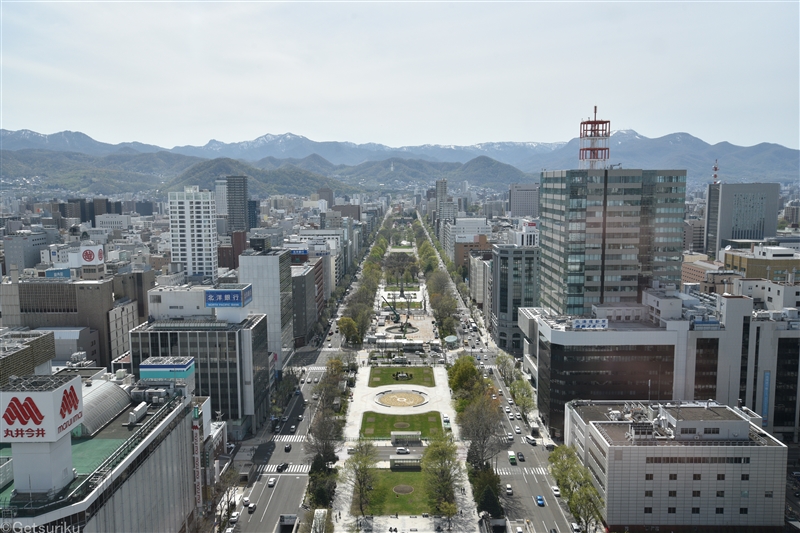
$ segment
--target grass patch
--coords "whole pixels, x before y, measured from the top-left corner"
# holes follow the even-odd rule
[[[411,292],[419,292],[420,288],[419,285],[404,285],[404,291]],[[392,285],[383,289],[387,292],[400,292],[400,285]]]
[[[431,367],[401,367],[390,366],[386,367],[372,367],[368,383],[370,387],[374,387],[399,384],[418,385],[428,387],[435,387],[435,380]],[[404,380],[396,380],[391,376],[398,372],[405,372],[413,375],[412,379]]]
[[[391,431],[420,431],[422,439],[429,438],[443,429],[439,412],[434,411],[410,415],[393,415],[369,412],[363,413],[361,427],[362,434],[367,435],[373,438],[391,438]],[[401,430],[394,424],[401,424],[402,428]]]
[[[387,469],[376,469],[376,481],[371,492],[372,500],[371,504],[365,509],[366,513],[379,516],[384,516],[396,513],[402,515],[418,515],[429,512],[429,505],[424,492],[424,486],[422,473],[417,471],[391,471]],[[414,491],[409,494],[396,494],[392,488],[399,485],[405,485],[413,487]],[[358,499],[354,497],[350,513],[355,516],[360,515]]]

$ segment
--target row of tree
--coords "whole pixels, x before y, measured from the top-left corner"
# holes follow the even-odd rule
[[[511,356],[502,350],[498,350],[498,354],[495,359],[497,370],[507,387],[518,408],[527,421],[528,415],[536,406],[536,402],[533,388],[520,367],[521,363]]]
[[[603,500],[591,480],[591,473],[581,462],[573,446],[557,446],[549,456],[550,470],[561,491],[562,497],[567,501],[569,510],[582,527],[582,531],[589,531],[595,526],[602,526],[602,510],[604,506]]]

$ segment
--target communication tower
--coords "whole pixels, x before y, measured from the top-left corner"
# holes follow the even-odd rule
[[[718,164],[718,160],[715,159],[715,163],[713,167],[712,168],[713,172],[712,176],[713,180],[713,184],[717,184],[719,183],[718,179],[718,175],[717,173],[719,169]]]
[[[594,106],[594,119],[589,119],[581,122],[580,133],[580,145],[579,156],[580,162],[579,169],[600,169],[605,168],[606,162],[609,158],[610,121],[604,120],[597,120],[597,106]]]

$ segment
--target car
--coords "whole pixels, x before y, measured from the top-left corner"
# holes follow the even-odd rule
[[[282,432],[283,428],[283,426],[279,426],[275,429],[275,433],[278,434],[280,434]]]
[[[488,379],[489,375],[488,377],[488,373],[484,373],[483,375],[484,379]]]
[[[509,484],[507,484],[506,487],[506,494],[508,495],[512,495],[513,493],[512,486]]]
[[[514,438],[513,434],[509,432],[507,435],[508,440],[509,442],[513,442]]]
[[[319,382],[319,378],[317,377],[315,377],[313,381],[315,382],[313,383],[317,383]]]
[[[296,426],[294,425],[293,424],[290,428],[290,433],[295,433],[296,431]]]
[[[795,492],[794,495],[796,497],[800,497],[800,492]]]
[[[520,452],[516,454],[518,461],[523,462],[525,461],[524,453]]]
[[[410,452],[408,448],[402,447],[398,447],[396,450],[396,454],[409,454]]]
[[[508,398],[507,401],[509,405],[513,405],[513,400],[510,398]]]
[[[317,400],[319,397],[320,396],[316,393],[315,392],[312,396],[313,401],[314,400]]]
[[[331,331],[333,330],[329,331],[328,336],[332,336],[333,335],[333,331]]]
[[[536,502],[538,506],[543,507],[545,506],[545,502],[543,496],[539,495],[537,495],[536,498]]]
[[[287,443],[284,448],[285,452],[290,452],[292,448],[292,447],[291,443]]]
[[[254,513],[256,509],[256,504],[254,503],[250,503],[248,507],[248,513]]]
[[[516,434],[521,434],[521,430],[519,426],[515,426],[514,430]]]
[[[572,524],[571,522],[571,529],[572,533],[581,533],[581,530],[577,523],[573,522]]]
[[[560,497],[561,495],[559,488],[556,486],[552,486],[551,489],[555,497]]]
[[[514,420],[514,417],[513,413],[508,413],[508,416],[509,420]]]
[[[303,384],[305,383],[305,378],[300,378],[300,383]]]
[[[272,477],[268,479],[268,487],[274,487],[276,483],[276,478],[274,477]]]
[[[521,420],[522,418],[522,417],[521,413],[517,412],[516,415],[516,419]]]
[[[494,373],[492,368],[489,368],[489,374],[493,375]]]
[[[441,416],[443,417],[442,418],[443,422],[448,423],[450,422],[449,416],[445,414]]]
[[[250,503],[250,498],[245,496],[242,501],[243,504],[246,508]]]
[[[303,415],[301,414],[299,415],[298,415],[297,419],[298,421],[302,421],[303,419]]]
[[[505,409],[506,413],[510,413],[511,411],[510,407],[508,406],[506,406]]]
[[[526,435],[525,440],[532,445],[536,446],[537,442],[535,438],[529,435]]]
[[[234,527],[229,527],[225,529],[225,533],[234,533]]]
[[[281,472],[282,472],[288,468],[289,464],[285,462],[278,464],[276,471],[280,473]],[[286,445],[289,446],[290,449],[291,447],[290,445]]]
[[[332,343],[329,342],[328,345],[329,348],[332,348]]]
[[[492,394],[491,396],[492,400],[496,400],[497,398],[496,394]]]
[[[287,422],[289,418],[288,415],[285,415],[281,417],[281,421],[283,422]]]
[[[238,512],[233,512],[230,517],[229,519],[229,523],[233,524],[237,523],[238,520],[240,516],[240,513]]]

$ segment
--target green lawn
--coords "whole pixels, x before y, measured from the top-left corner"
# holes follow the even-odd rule
[[[411,292],[417,292],[420,290],[419,285],[404,285],[404,291]],[[401,286],[397,285],[386,286],[385,291],[388,292],[399,292]]]
[[[372,367],[369,379],[369,387],[376,387],[390,385],[403,384],[416,385],[428,387],[434,387],[435,383],[432,368],[428,367],[397,367],[392,366],[388,367]],[[413,379],[401,380],[395,380],[392,375],[399,372],[405,372],[411,375]]]
[[[418,471],[391,471],[387,469],[376,469],[376,483],[371,493],[372,501],[366,509],[366,514],[384,516],[397,513],[403,515],[419,515],[430,511],[424,489],[422,473]],[[413,487],[414,491],[409,494],[396,494],[392,489],[399,485],[405,485]],[[360,515],[359,505],[356,497],[354,497],[350,513],[356,516]]]
[[[410,415],[390,415],[367,411],[362,415],[361,434],[368,438],[391,438],[391,431],[420,431],[423,439],[429,438],[435,433],[441,431],[442,425],[440,413],[436,411],[432,411]]]

